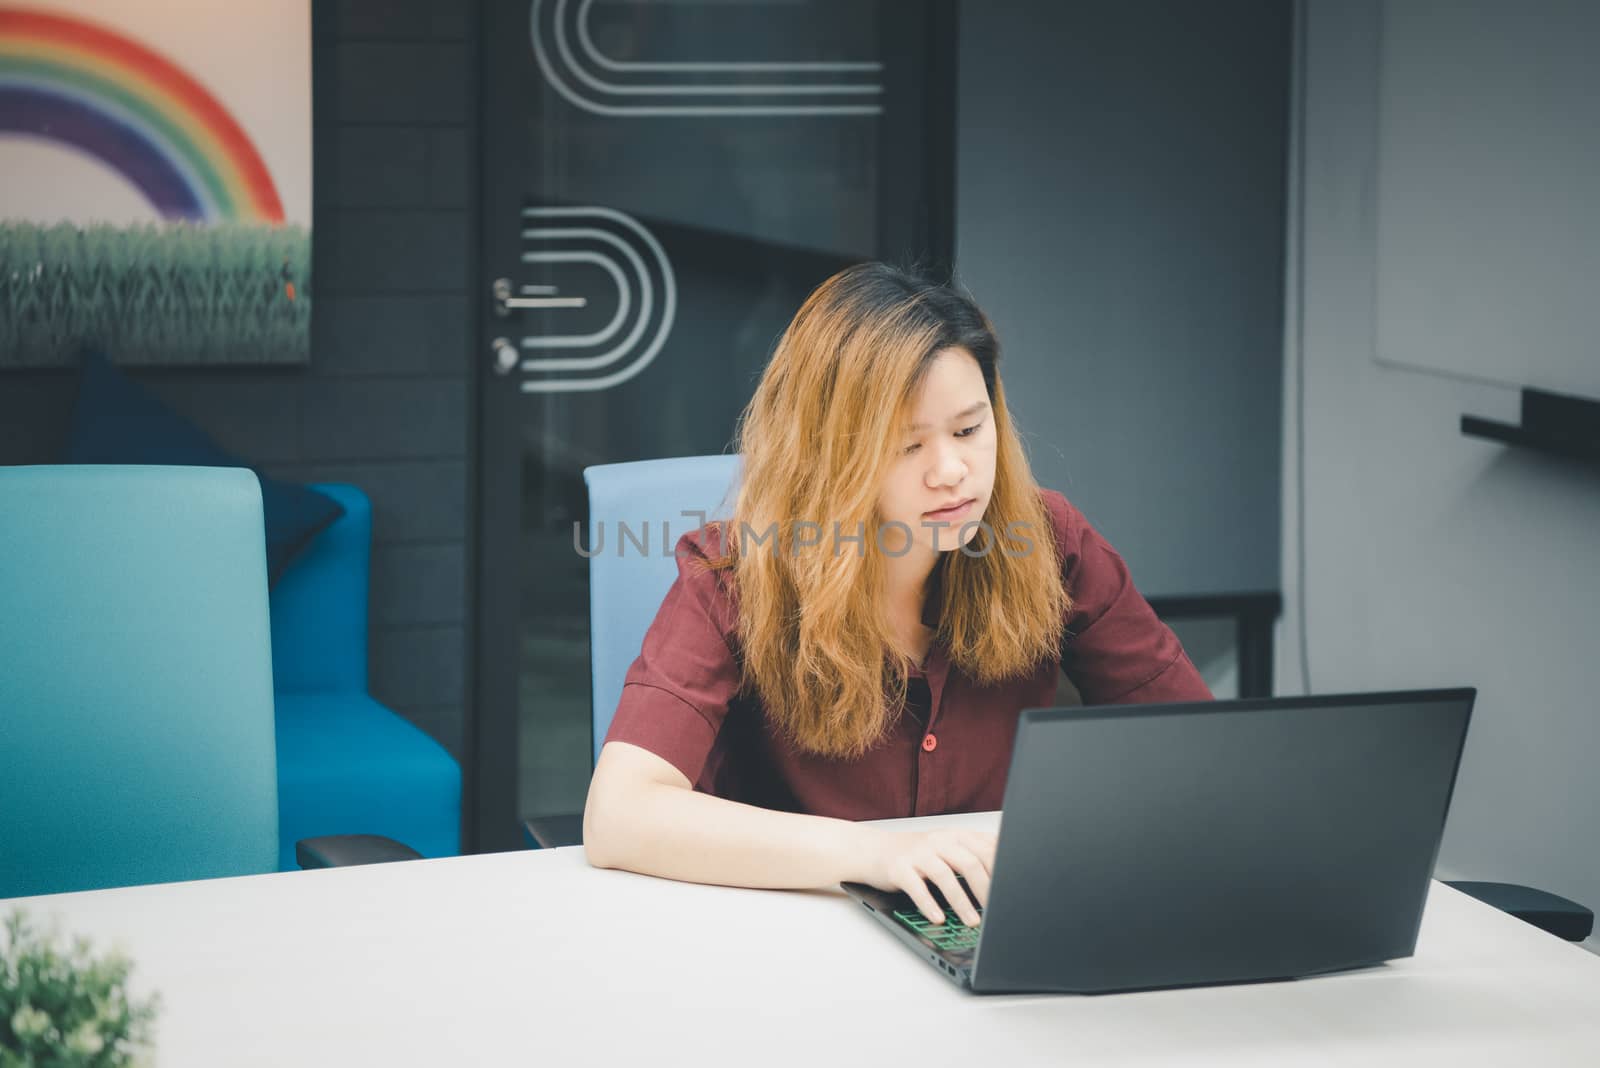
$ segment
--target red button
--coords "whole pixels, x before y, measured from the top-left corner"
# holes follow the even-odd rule
[[[933,752],[937,747],[938,743],[936,735],[929,733],[924,738],[922,744],[923,749],[928,752]]]

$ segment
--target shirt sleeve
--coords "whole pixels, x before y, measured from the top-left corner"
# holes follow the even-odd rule
[[[1043,496],[1054,527],[1062,562],[1062,579],[1073,603],[1067,615],[1061,655],[1062,668],[1087,704],[1142,703],[1212,700],[1213,696],[1171,628],[1162,622],[1135,587],[1124,559],[1062,494],[1045,490]]]
[[[699,781],[731,703],[739,690],[740,672],[733,646],[734,615],[723,579],[727,573],[710,571],[701,539],[703,530],[683,535],[675,549],[678,572],[645,635],[640,652],[626,672],[620,700],[604,740],[629,743],[653,752],[678,768],[693,784]]]

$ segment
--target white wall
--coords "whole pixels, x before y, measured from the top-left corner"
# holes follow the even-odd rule
[[[1514,389],[1462,377],[1375,362],[1378,200],[1386,177],[1378,130],[1383,0],[1304,0],[1300,29],[1296,176],[1292,175],[1283,462],[1283,584],[1286,600],[1276,664],[1279,693],[1303,692],[1302,638],[1308,651],[1310,692],[1471,685],[1480,691],[1440,862],[1442,875],[1525,882],[1600,908],[1600,687],[1594,650],[1600,626],[1600,470],[1461,436],[1458,417],[1467,412],[1516,423],[1520,398]],[[1570,324],[1552,320],[1526,344],[1571,345]],[[1597,137],[1593,109],[1573,109],[1584,117],[1575,137]],[[1443,259],[1425,266],[1448,275],[1459,265]],[[1530,18],[1551,13],[1522,4]]]
[[[1600,362],[1593,339],[1600,335],[1600,303],[1595,300],[1600,264],[1600,212],[1595,211],[1595,189],[1600,187],[1600,137],[1594,133],[1600,95],[1600,5],[1590,0],[1404,0],[1383,5],[1378,144],[1384,167],[1378,202],[1377,350],[1381,360],[1457,372],[1508,386],[1600,395]]]

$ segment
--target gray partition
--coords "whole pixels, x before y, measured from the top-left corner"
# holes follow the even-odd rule
[[[1284,0],[1229,0],[1201,5],[1169,0],[1092,4],[963,4],[961,13],[957,203],[957,272],[995,319],[1005,351],[1001,369],[1041,481],[1069,496],[1127,558],[1136,581],[1146,594],[1197,594],[1278,588],[1283,276],[1291,11]]]

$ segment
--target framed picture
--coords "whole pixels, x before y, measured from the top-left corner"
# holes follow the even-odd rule
[[[311,71],[310,0],[118,0],[36,0],[23,6],[0,1],[0,346],[0,367],[71,364],[87,344],[126,364],[299,364],[309,360],[311,301]]]

